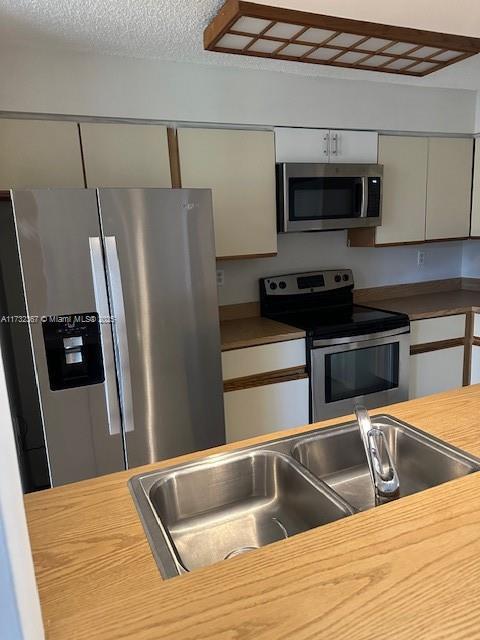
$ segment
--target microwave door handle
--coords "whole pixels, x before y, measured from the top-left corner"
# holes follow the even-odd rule
[[[368,208],[368,177],[364,176],[362,179],[362,196],[361,207],[360,218],[367,218]]]
[[[113,436],[121,434],[121,419],[116,376],[111,324],[104,320],[110,316],[106,284],[104,261],[100,237],[89,237],[89,243],[96,309],[100,318],[100,325],[101,345],[105,379],[104,384],[109,434]]]
[[[120,391],[120,402],[125,433],[134,431],[134,422],[131,377],[124,300],[116,238],[112,236],[105,236],[105,250],[108,281],[114,319],[113,329],[118,365],[118,375]]]

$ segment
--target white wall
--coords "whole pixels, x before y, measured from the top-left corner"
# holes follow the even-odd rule
[[[326,232],[324,233],[305,233],[278,235],[278,255],[273,258],[264,258],[255,260],[219,261],[216,268],[224,270],[225,281],[224,286],[219,288],[220,305],[239,303],[258,300],[258,279],[265,276],[329,268],[352,268],[354,275],[356,287],[361,288],[456,277],[462,274],[462,242],[431,243],[414,246],[379,248],[347,248],[345,232]],[[420,249],[426,255],[423,267],[417,265],[417,253]]]
[[[471,240],[463,243],[462,270],[463,277],[480,278],[480,240]]]
[[[372,82],[301,76],[278,72],[105,56],[64,51],[54,52],[2,47],[0,51],[0,111],[11,111],[207,122],[267,125],[283,125],[458,133],[473,133],[475,122],[476,93],[472,91]]]

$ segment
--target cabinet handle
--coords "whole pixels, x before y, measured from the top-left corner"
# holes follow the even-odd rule
[[[325,144],[324,145],[324,152],[323,150],[324,155],[328,156],[330,151],[330,134],[328,133],[326,133],[323,139]]]
[[[338,155],[338,134],[336,133],[334,134],[332,134],[331,139],[332,140],[331,147],[331,151],[332,155]]]

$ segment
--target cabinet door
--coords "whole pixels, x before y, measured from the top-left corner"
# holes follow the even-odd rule
[[[419,137],[387,136],[379,136],[379,163],[384,166],[383,190],[382,225],[376,229],[376,244],[383,244],[421,241],[425,239],[425,211],[428,157],[428,139]]]
[[[378,156],[378,134],[374,132],[351,131],[345,130],[332,130],[330,133],[330,163],[369,163],[376,164]]]
[[[471,381],[470,379],[471,384],[480,384],[480,346],[473,345],[472,348],[471,373]]]
[[[416,398],[439,392],[461,387],[463,383],[464,351],[464,346],[460,346],[451,348],[417,354],[410,356],[410,398]]]
[[[277,250],[274,138],[273,132],[217,129],[182,128],[178,130],[178,142],[182,187],[212,189],[216,252],[217,258],[274,255]]]
[[[84,187],[84,181],[78,127],[76,123],[55,121],[0,119],[0,189],[19,188],[63,187]]]
[[[285,162],[300,163],[324,163],[329,161],[329,130],[317,129],[287,128],[275,128],[275,135],[276,162],[281,163]]]
[[[478,137],[475,141],[475,156],[474,163],[473,186],[472,216],[471,221],[471,236],[476,237],[480,237],[480,140]]]
[[[80,125],[87,186],[92,187],[172,187],[166,126],[107,123],[85,123]]]
[[[475,313],[474,316],[474,337],[480,338],[480,313]]]
[[[279,430],[309,424],[309,382],[306,378],[269,385],[227,392],[224,394],[227,443],[266,434]]]
[[[473,141],[469,139],[447,138],[429,138],[429,149],[427,181],[426,240],[469,236],[472,175]]]

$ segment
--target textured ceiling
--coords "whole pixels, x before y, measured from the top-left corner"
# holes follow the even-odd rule
[[[223,4],[225,0],[0,0],[0,40],[2,46],[9,45],[86,51],[106,54],[244,67],[275,70],[303,75],[366,79],[389,82],[471,88],[480,88],[480,55],[422,79],[391,77],[381,73],[329,68],[320,66],[230,55],[203,51],[202,40],[204,28]],[[295,8],[295,1],[291,0],[290,7]]]

